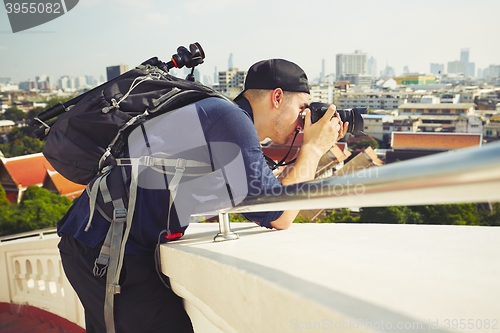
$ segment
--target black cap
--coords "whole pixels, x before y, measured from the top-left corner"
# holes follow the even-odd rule
[[[253,89],[258,89],[273,90],[280,87],[283,91],[310,93],[308,79],[304,71],[299,66],[292,62],[281,59],[271,59],[257,62],[249,68],[245,81],[244,90]],[[242,95],[241,93],[238,97]]]

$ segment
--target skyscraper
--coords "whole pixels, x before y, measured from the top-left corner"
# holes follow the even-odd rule
[[[109,81],[128,71],[128,65],[126,65],[120,64],[122,65],[112,66],[106,67],[107,79],[107,81]]]
[[[367,74],[366,66],[367,62],[367,54],[362,52],[361,50],[356,50],[355,53],[347,54],[336,54],[336,76],[337,80],[342,80],[342,77],[348,74],[359,74],[363,75]]]
[[[435,75],[443,75],[444,73],[444,64],[432,63],[430,65],[430,72]]]
[[[453,62],[448,62],[447,69],[447,73],[450,74],[461,74],[465,75],[466,73],[466,63],[465,63],[461,61],[451,61]]]
[[[370,75],[375,78],[379,76],[379,74],[377,71],[377,61],[372,55],[367,61],[367,74]]]
[[[229,71],[233,69],[234,68],[233,61],[233,55],[234,54],[230,53],[228,61],[228,69]]]
[[[460,62],[462,62],[463,63],[465,67],[464,74],[469,77],[473,77],[475,74],[475,63],[471,62],[469,62],[469,48],[462,48],[460,54]]]
[[[462,48],[461,50],[460,57],[460,61],[466,64],[469,63],[469,48]]]
[[[320,82],[322,82],[325,77],[325,59],[322,59],[322,67],[320,75]]]

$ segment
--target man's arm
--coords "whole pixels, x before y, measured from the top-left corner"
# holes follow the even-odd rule
[[[294,164],[287,167],[283,172],[280,180],[283,186],[309,181],[314,179],[320,159],[326,151],[332,147],[339,137],[343,137],[347,131],[348,123],[341,125],[340,117],[335,117],[335,106],[331,106],[324,115],[317,123],[312,124],[310,118],[310,112],[307,108],[304,125],[304,143],[299,151],[297,158]],[[280,217],[271,223],[271,226],[276,229],[286,229],[290,226],[300,210],[290,210],[284,212]]]

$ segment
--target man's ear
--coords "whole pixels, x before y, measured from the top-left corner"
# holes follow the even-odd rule
[[[273,90],[271,96],[271,100],[273,108],[279,108],[280,106],[283,102],[284,97],[284,93],[282,89],[281,88],[277,88]]]

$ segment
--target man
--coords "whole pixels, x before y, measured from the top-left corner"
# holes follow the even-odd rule
[[[311,124],[310,111],[307,107],[310,101],[308,81],[306,75],[302,69],[294,63],[279,59],[272,59],[256,63],[249,70],[245,82],[245,90],[235,100],[238,105],[252,115],[259,141],[269,138],[277,144],[285,144],[294,134],[296,130],[304,130],[304,142],[294,164],[290,166],[282,173],[281,184],[288,185],[313,180],[321,156],[329,150],[337,140],[344,136],[347,131],[348,123],[342,124],[334,105],[331,105],[323,117],[316,124]],[[299,211],[285,211],[279,218],[271,222],[270,226],[277,229],[287,229],[292,223]],[[301,115],[305,111],[304,123]]]
[[[135,179],[130,167],[116,168],[109,173],[107,187],[123,186],[122,170],[127,186],[133,177],[138,183],[136,201],[119,282],[119,293],[114,295],[113,324],[115,332],[192,332],[192,326],[180,300],[166,285],[164,278],[156,270],[154,255],[157,243],[163,243],[172,238],[162,236],[183,235],[190,214],[198,203],[215,202],[214,206],[227,198],[223,195],[229,187],[231,201],[247,195],[255,195],[274,187],[312,180],[320,158],[347,129],[347,124],[341,126],[340,119],[335,116],[335,106],[330,107],[323,118],[311,125],[309,105],[309,89],[306,74],[295,64],[279,58],[256,63],[249,69],[244,91],[236,100],[239,106],[220,98],[208,98],[156,118],[130,134],[127,153],[129,157],[149,155],[153,157],[166,155],[185,160],[194,160],[212,167],[208,177],[201,175],[181,179],[161,168],[144,167]],[[91,213],[90,195],[87,190],[58,224],[58,232],[61,237],[59,246],[64,269],[69,280],[84,306],[87,332],[105,332],[109,325],[109,314],[105,318],[107,282],[104,270],[96,264],[110,225],[110,218],[99,206]],[[263,156],[260,142],[267,137],[282,145],[298,130],[304,130],[304,143],[294,165],[286,169],[280,181],[273,175]],[[244,214],[247,218],[267,228],[286,229],[291,225],[298,211]],[[235,172],[243,169],[243,176]],[[300,116],[305,111],[305,122]]]

